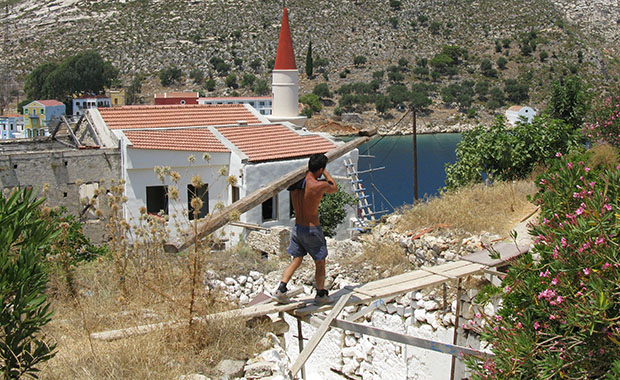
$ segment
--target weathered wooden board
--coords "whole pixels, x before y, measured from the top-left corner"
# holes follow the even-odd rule
[[[472,355],[480,357],[489,356],[495,356],[491,353],[487,353],[470,348],[447,343],[440,342],[393,332],[374,327],[342,320],[337,319],[330,321],[330,326],[357,333],[391,341],[393,342],[405,344],[454,356],[468,355]],[[318,316],[309,316],[303,319],[312,325],[317,326],[324,324],[327,320]]]
[[[491,248],[500,254],[500,259],[492,259],[488,250],[481,250],[466,256],[461,257],[461,260],[463,260],[479,264],[490,267],[495,267],[504,264],[511,259],[519,256],[529,251],[529,247],[525,246],[521,246],[517,247],[514,243],[502,242],[495,245]]]

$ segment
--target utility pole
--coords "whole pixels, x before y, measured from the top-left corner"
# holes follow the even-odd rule
[[[413,147],[413,167],[414,189],[414,205],[418,199],[418,186],[417,163],[417,134],[416,117],[416,113],[417,113],[415,108],[413,108],[412,111],[413,118],[412,123]]]

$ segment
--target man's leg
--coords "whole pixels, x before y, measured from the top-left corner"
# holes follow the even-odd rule
[[[317,290],[320,290],[325,289],[325,284],[324,286],[325,278],[325,259],[315,261],[315,279]]]
[[[282,276],[281,282],[286,283],[288,283],[292,277],[294,273],[299,267],[301,264],[303,260],[303,256],[301,257],[293,257],[291,264],[287,267]]]

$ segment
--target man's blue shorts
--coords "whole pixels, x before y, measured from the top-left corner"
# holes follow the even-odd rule
[[[295,224],[291,232],[290,244],[288,250],[289,254],[294,257],[302,257],[309,253],[313,260],[317,261],[325,259],[328,253],[325,238],[323,234],[321,226],[304,226]]]

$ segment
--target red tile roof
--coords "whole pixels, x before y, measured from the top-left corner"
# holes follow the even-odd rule
[[[35,102],[37,102],[45,106],[60,106],[65,105],[61,102],[56,100],[38,100]]]
[[[218,127],[217,129],[222,135],[246,154],[251,162],[277,160],[309,156],[314,153],[324,153],[336,147],[332,142],[318,135],[307,135],[303,136],[284,126],[280,125],[261,125],[259,126]]]
[[[179,127],[209,126],[235,124],[239,121],[245,121],[249,124],[258,124],[262,122],[241,104],[231,105],[166,105],[144,106],[127,106],[108,108],[98,110],[106,124],[111,129],[156,128]]]
[[[138,149],[172,150],[179,151],[214,152],[231,152],[206,128],[182,128],[178,129],[148,130],[129,130],[124,132],[133,145],[133,148]]]
[[[7,114],[0,116],[0,117],[5,118],[18,118],[23,116],[20,114]]]
[[[274,70],[296,70],[295,58],[290,31],[287,8],[284,8],[284,12],[282,20],[281,28],[278,45],[275,63]]]

